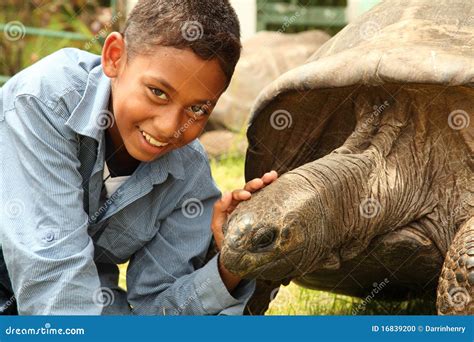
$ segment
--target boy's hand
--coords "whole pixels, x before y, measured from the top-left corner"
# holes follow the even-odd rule
[[[277,171],[271,171],[266,173],[260,178],[256,178],[246,183],[243,189],[234,190],[230,193],[224,193],[220,200],[215,203],[212,217],[211,226],[217,248],[220,252],[224,236],[222,230],[222,226],[226,221],[228,216],[236,207],[240,202],[250,199],[252,193],[262,188],[276,180],[278,177]],[[219,260],[218,264],[220,275],[229,292],[233,290],[237,286],[241,279],[241,278],[228,271]]]
[[[256,178],[246,183],[243,189],[238,189],[231,192],[224,193],[220,200],[216,201],[214,205],[213,216],[212,215],[211,227],[218,250],[220,251],[224,237],[222,230],[222,226],[226,221],[228,216],[236,207],[241,201],[245,201],[251,198],[251,193],[252,193],[262,188],[276,180],[278,176],[277,172],[272,170],[272,171],[266,173],[260,178]]]

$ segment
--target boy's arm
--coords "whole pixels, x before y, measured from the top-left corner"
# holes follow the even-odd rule
[[[65,129],[62,108],[58,106],[54,111],[32,95],[21,95],[16,98],[15,107],[7,111],[0,119],[0,180],[1,204],[5,207],[0,212],[0,229],[2,249],[8,272],[16,298],[19,313],[27,315],[40,314],[100,314],[102,309],[93,298],[95,292],[100,286],[96,267],[93,260],[93,243],[87,232],[88,224],[88,217],[83,208],[82,178],[78,170],[80,165],[77,155],[78,148],[75,133],[71,130]]]
[[[278,173],[273,170],[271,172],[267,172],[260,178],[256,178],[246,183],[243,189],[239,189],[235,190],[231,193],[224,194],[214,205],[211,227],[216,243],[216,247],[220,252],[224,237],[222,228],[227,219],[229,214],[236,208],[239,203],[250,199],[252,194],[270,184],[278,178]],[[241,280],[241,278],[233,274],[225,268],[223,264],[219,260],[219,270],[222,278],[228,290],[231,291],[238,285]]]
[[[186,213],[186,209],[178,208],[161,223],[156,236],[131,258],[127,272],[127,282],[128,298],[134,314],[147,315],[203,315],[226,314],[242,314],[246,302],[253,293],[255,286],[255,281],[242,281],[230,294],[223,282],[218,267],[219,253],[203,266],[204,260],[212,237],[210,226],[213,205],[218,196],[198,200],[199,196],[197,193],[194,202],[198,211]]]

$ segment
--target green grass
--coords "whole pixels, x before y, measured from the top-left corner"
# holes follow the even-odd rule
[[[434,300],[425,300],[421,299],[406,301],[384,301],[375,299],[364,301],[363,299],[303,288],[291,282],[288,286],[282,286],[275,299],[270,305],[267,315],[419,315],[421,314],[426,315],[435,314]]]
[[[435,314],[434,300],[415,300],[399,302],[395,301],[367,300],[366,302],[362,299],[303,288],[291,282],[288,286],[282,286],[276,297],[270,305],[267,315],[383,315],[404,315]],[[213,177],[222,192],[229,191],[240,188],[244,185],[244,158],[234,156],[218,160],[211,160],[211,168]],[[125,274],[127,263],[119,266],[121,271],[120,280],[120,285],[125,289]]]
[[[212,175],[219,188],[222,192],[231,191],[243,187],[245,183],[244,172],[244,168],[245,162],[243,157],[237,157],[233,156],[231,157],[225,158],[218,160],[211,160],[211,169]]]

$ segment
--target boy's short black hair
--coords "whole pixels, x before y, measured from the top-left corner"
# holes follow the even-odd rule
[[[131,59],[134,55],[152,53],[154,45],[168,46],[182,49],[189,48],[200,57],[205,60],[217,58],[223,71],[227,78],[229,83],[241,54],[240,31],[240,25],[235,12],[228,0],[139,0],[127,19],[123,32],[127,46],[127,53]]]

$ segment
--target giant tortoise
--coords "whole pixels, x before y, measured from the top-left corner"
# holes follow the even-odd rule
[[[257,289],[247,308],[249,314],[262,314],[268,306],[272,291],[290,280],[309,288],[362,297],[371,292],[374,283],[386,282],[379,298],[400,299],[411,298],[427,293],[437,294],[438,314],[474,314],[474,127],[470,121],[474,107],[474,10],[471,1],[455,0],[390,0],[381,3],[346,27],[318,50],[307,63],[284,74],[262,91],[256,102],[247,134],[249,145],[246,157],[246,179],[250,180],[274,168],[282,175],[277,181],[254,194],[250,200],[240,204],[230,216],[224,228],[225,238],[220,256],[228,269],[244,278],[257,278]]]

